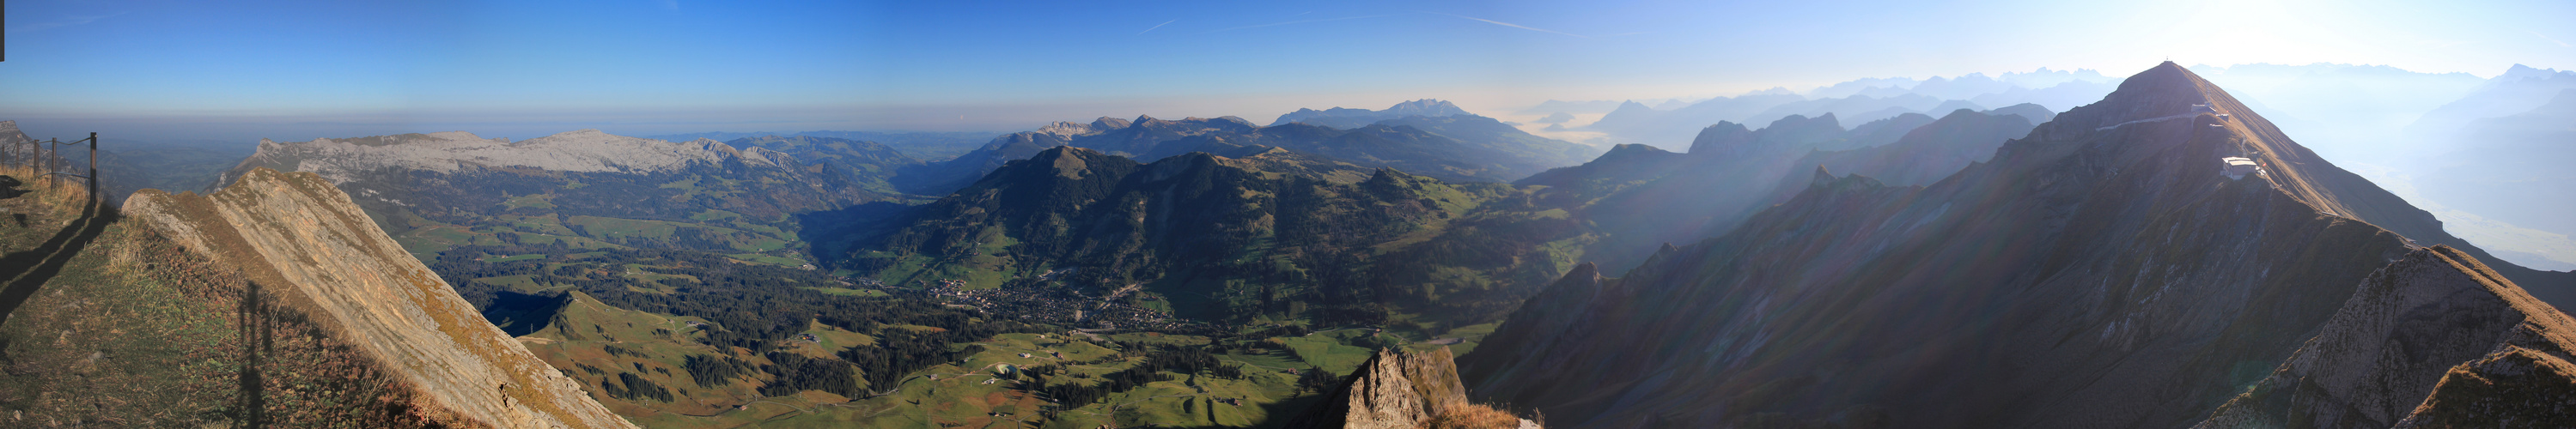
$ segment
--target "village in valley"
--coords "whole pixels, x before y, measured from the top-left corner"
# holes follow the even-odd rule
[[[918,289],[886,287],[882,282],[872,279],[851,279],[854,283],[864,287],[877,287],[892,295],[916,295],[952,306],[975,309],[993,317],[1037,323],[1076,327],[1089,332],[1154,332],[1203,335],[1219,333],[1220,329],[1214,325],[1175,317],[1168,311],[1127,303],[1125,298],[1137,294],[1135,286],[1128,286],[1106,297],[1088,295],[1074,288],[1037,284],[1019,283],[986,289],[964,289],[965,282],[957,280],[938,280]],[[1144,295],[1133,297],[1139,301],[1159,301],[1158,297]]]

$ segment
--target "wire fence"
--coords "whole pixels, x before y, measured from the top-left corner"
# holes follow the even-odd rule
[[[61,141],[57,138],[39,141],[30,139],[26,144],[0,148],[0,165],[15,170],[32,172],[31,181],[40,181],[44,187],[60,186],[63,179],[79,179],[87,185],[91,200],[95,201],[99,187],[97,182],[98,140],[97,133],[93,132],[87,138],[68,142]],[[69,145],[77,149],[85,143],[87,147],[86,168],[79,167],[62,154],[62,146]]]

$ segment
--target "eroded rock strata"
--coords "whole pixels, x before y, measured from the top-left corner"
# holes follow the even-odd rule
[[[457,425],[516,428],[613,428],[634,427],[586,396],[578,386],[486,321],[446,284],[388,237],[341,191],[313,173],[283,173],[263,168],[249,171],[225,189],[209,195],[148,190],[135,195],[124,205],[127,216],[155,227],[190,251],[212,258],[310,316],[383,367],[392,371],[427,404],[454,413]]]

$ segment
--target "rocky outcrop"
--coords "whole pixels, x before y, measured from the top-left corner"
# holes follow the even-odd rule
[[[20,131],[14,120],[0,121],[0,159],[15,160],[25,156],[30,151],[29,144],[32,139]]]
[[[578,385],[529,353],[525,348],[484,319],[446,283],[408,254],[372,222],[348,196],[318,175],[254,168],[220,191],[205,195],[145,190],[128,199],[123,212],[195,252],[242,273],[248,280],[306,314],[392,372],[430,406],[451,411],[463,420],[453,425],[519,428],[611,428],[634,427],[585,395]]]
[[[1510,419],[1511,426],[1441,424],[1468,420],[1461,415],[1500,413],[1468,401],[1448,348],[1420,353],[1381,350],[1354,373],[1347,384],[1326,395],[1323,401],[1290,420],[1285,427],[1295,429],[1411,429],[1419,427],[1503,427],[1536,428],[1536,423],[1516,418]]]
[[[2576,324],[2470,256],[2444,245],[2416,250],[2374,273],[2315,338],[2255,387],[2233,399],[2195,429],[2302,427],[2324,428],[2447,427],[2531,427],[2553,416],[2562,416],[2548,427],[2566,427],[2576,392],[2576,367],[2567,364],[2569,334],[2576,334]]]
[[[2427,400],[2394,427],[2402,429],[2468,427],[2555,428],[2576,427],[2576,362],[2571,364],[2569,342],[2564,339],[2564,330],[2559,330],[2560,337],[2544,345],[2525,341],[2506,344],[2481,359],[2456,366],[2446,373]]]

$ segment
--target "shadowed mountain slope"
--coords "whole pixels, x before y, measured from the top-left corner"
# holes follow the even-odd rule
[[[1913,129],[1891,144],[1847,150],[1814,151],[1794,162],[1798,166],[1819,166],[1828,171],[1868,176],[1897,186],[1922,186],[1931,184],[1976,163],[1987,161],[2003,143],[2010,139],[2025,135],[2035,126],[2020,115],[1982,113],[1961,109],[1952,112],[1938,121]],[[1781,182],[1774,201],[1785,201],[1807,187],[1811,175],[1794,175]]]
[[[1468,314],[1490,321],[1528,292],[1511,285],[1533,285],[1555,277],[1562,247],[1549,243],[1580,232],[1560,212],[1550,215],[1528,207],[1524,192],[1496,183],[1448,183],[1391,169],[1365,169],[1271,148],[1236,158],[1193,152],[1145,164],[1087,148],[1058,147],[1006,165],[968,187],[914,211],[872,245],[863,245],[846,260],[860,275],[900,286],[959,279],[961,288],[1061,287],[1092,296],[1161,297],[1179,317],[1237,322],[1258,318],[1307,319],[1337,324],[1381,324],[1390,312]]]
[[[1752,212],[1773,202],[1776,186],[1814,167],[1800,164],[1800,158],[1820,148],[1876,147],[1896,139],[1892,130],[1915,122],[1905,119],[1890,119],[1847,130],[1830,114],[1817,117],[1789,116],[1757,130],[1726,121],[1704,128],[1687,153],[1673,153],[1639,145],[1623,145],[1585,165],[1555,169],[1515,183],[1548,186],[1537,190],[1542,204],[1564,208],[1599,232],[1601,240],[1586,247],[1585,258],[1610,267],[1632,267],[1658,245],[1705,238],[1730,229]]]
[[[1926,187],[1889,186],[1869,178],[1819,176],[1798,196],[1754,215],[1725,234],[1687,247],[1662,249],[1620,279],[1570,275],[1529,301],[1460,364],[1473,398],[1540,408],[1557,426],[1630,427],[1792,424],[1831,427],[2126,427],[2180,427],[2205,418],[2315,336],[2374,271],[2411,252],[2410,243],[2439,244],[2429,217],[2299,147],[2217,88],[2168,62],[2131,77],[2101,102],[2071,110],[1998,149],[1991,159]],[[2218,158],[2249,155],[2262,160],[2269,173],[2230,180]]]
[[[2194,79],[2191,87],[2215,95],[2206,101],[2217,113],[2232,113],[2231,120],[2219,121],[2225,128],[2259,144],[2244,145],[2242,155],[2258,160],[2284,190],[2334,215],[2353,217],[2399,234],[2418,246],[2447,245],[2488,264],[2502,275],[2527,289],[2531,294],[2562,309],[2576,306],[2576,272],[2540,271],[2500,260],[2481,248],[2448,233],[2431,213],[2416,207],[2358,175],[2338,167],[2295,142],[2259,114],[2205,81]],[[2031,134],[2034,139],[2048,133],[2080,133],[2086,122],[2066,122],[2065,114]]]
[[[1714,123],[1743,121],[1776,106],[1807,100],[1804,96],[1782,92],[1751,93],[1734,97],[1719,97],[1669,111],[1659,110],[1631,101],[1621,103],[1600,119],[1582,128],[1629,136],[1630,141],[1659,143],[1689,138],[1691,129]]]

